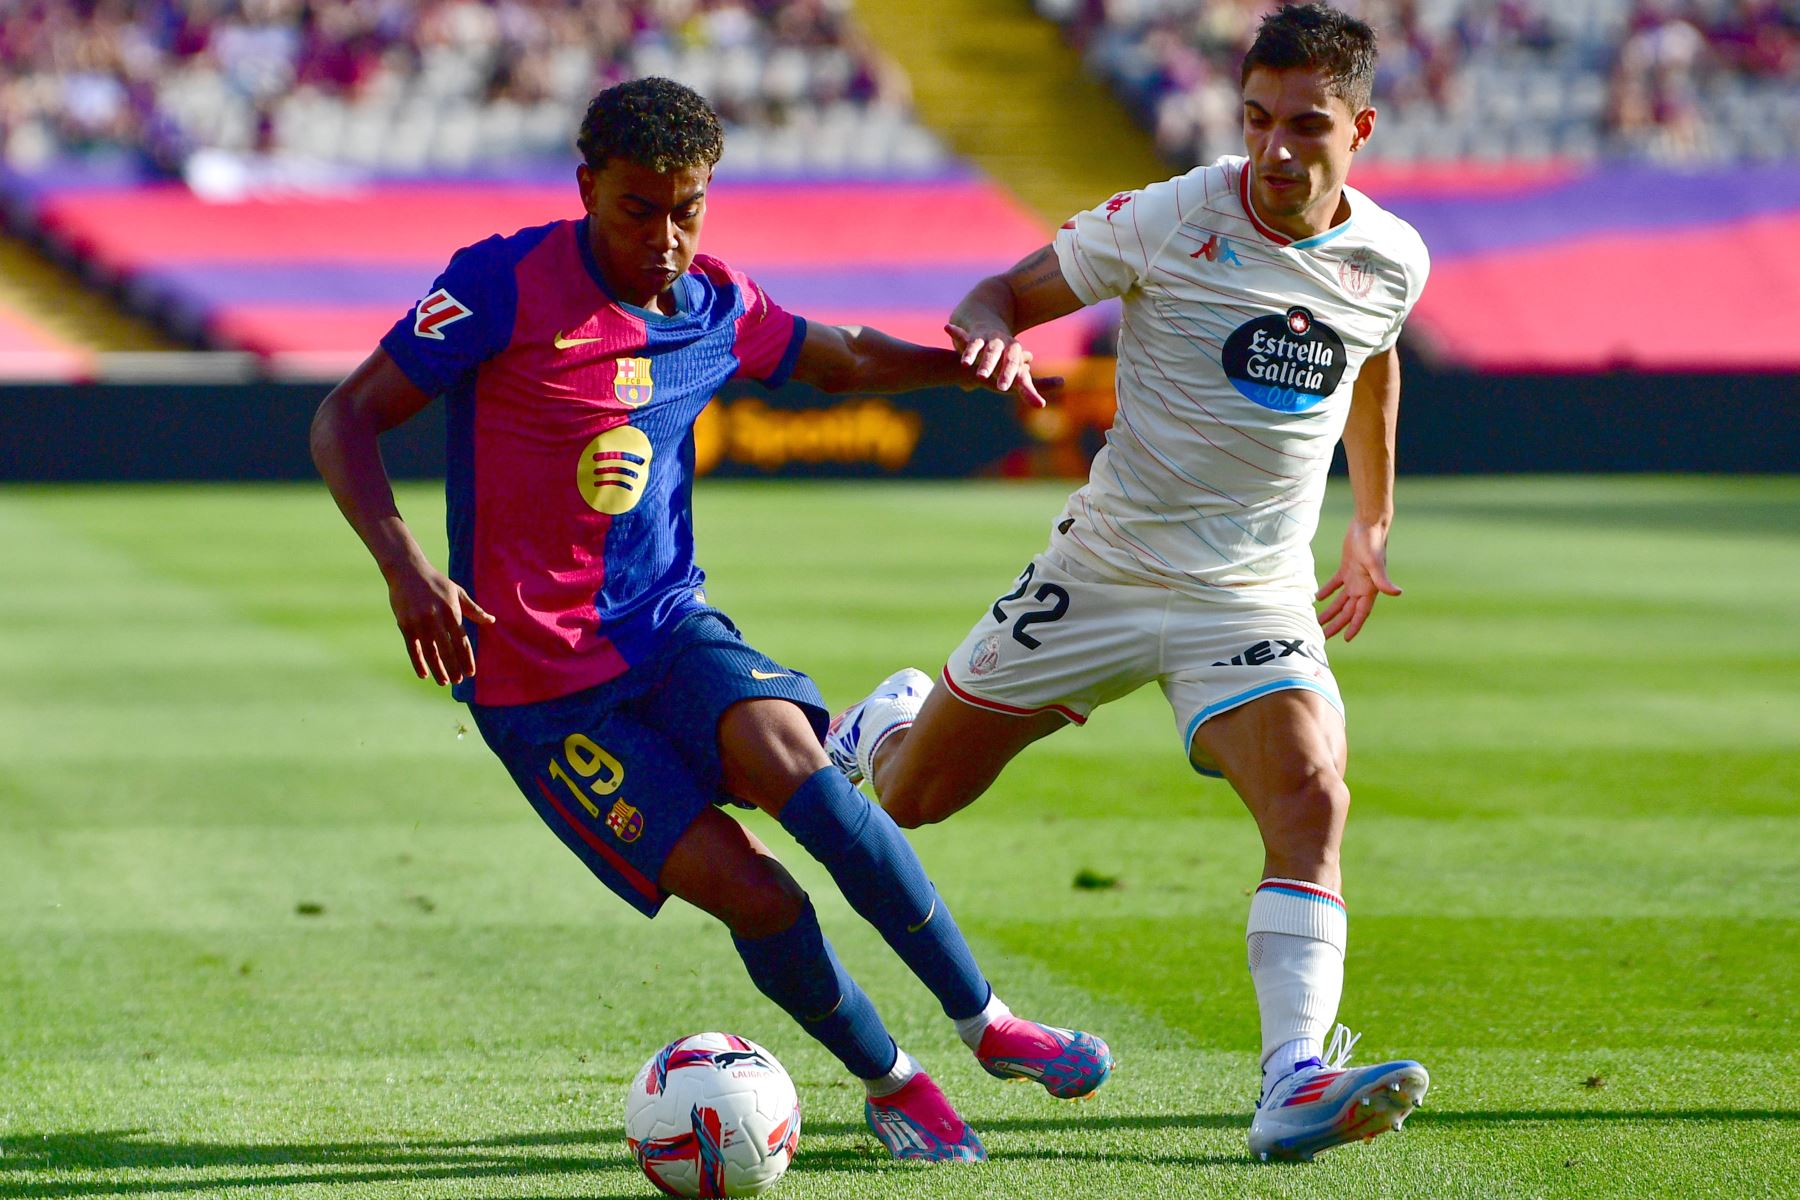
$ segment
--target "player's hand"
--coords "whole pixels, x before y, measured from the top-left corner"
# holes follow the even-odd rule
[[[429,677],[441,686],[462,681],[475,675],[474,650],[462,626],[464,618],[483,626],[494,623],[494,617],[479,607],[461,587],[426,562],[412,563],[389,574],[390,603],[416,674],[422,679]]]
[[[1386,532],[1352,519],[1345,537],[1339,568],[1318,591],[1315,599],[1331,601],[1319,615],[1324,636],[1328,639],[1342,632],[1344,642],[1353,640],[1370,615],[1379,595],[1399,596],[1403,592],[1388,576],[1386,568]]]
[[[980,385],[1002,393],[1016,393],[1028,406],[1040,408],[1047,406],[1046,395],[1054,395],[1063,386],[1062,377],[1035,378],[1031,369],[1033,354],[1015,338],[998,331],[986,334],[974,333],[954,323],[947,323],[944,327],[963,365],[970,368]]]

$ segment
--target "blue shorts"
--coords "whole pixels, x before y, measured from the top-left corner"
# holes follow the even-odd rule
[[[810,677],[782,666],[747,645],[729,618],[709,608],[687,616],[665,635],[652,656],[612,681],[554,700],[511,706],[469,706],[479,731],[544,821],[602,882],[647,916],[654,917],[668,896],[656,883],[675,844],[706,807],[732,799],[722,792],[717,726],[726,709],[745,699],[786,699],[800,707],[822,739],[829,718],[820,693]]]

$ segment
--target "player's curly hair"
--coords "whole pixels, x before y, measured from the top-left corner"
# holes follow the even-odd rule
[[[587,166],[599,172],[610,158],[625,158],[661,174],[693,166],[711,167],[722,157],[724,142],[722,126],[708,102],[694,90],[665,77],[646,77],[607,87],[591,100],[575,143]]]
[[[1344,100],[1353,114],[1371,106],[1377,53],[1376,34],[1368,24],[1322,2],[1282,6],[1263,18],[1256,37],[1242,64],[1240,87],[1257,66],[1277,70],[1300,67],[1321,69],[1326,77],[1328,91]]]

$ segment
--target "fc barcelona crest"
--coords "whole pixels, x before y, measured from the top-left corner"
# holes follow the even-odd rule
[[[631,843],[637,840],[644,830],[644,819],[641,811],[621,800],[617,800],[607,815],[606,823],[610,831],[623,842]]]
[[[614,386],[614,397],[627,406],[635,409],[651,401],[654,386],[651,374],[651,362],[649,358],[635,357],[617,359]]]

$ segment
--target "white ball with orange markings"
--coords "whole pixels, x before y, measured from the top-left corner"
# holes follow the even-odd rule
[[[638,1072],[625,1097],[625,1131],[632,1154],[650,1181],[667,1194],[686,1197],[732,1197],[756,1195],[777,1183],[797,1152],[802,1119],[792,1080],[771,1053],[751,1041],[731,1034],[708,1032],[680,1038],[661,1049]]]

